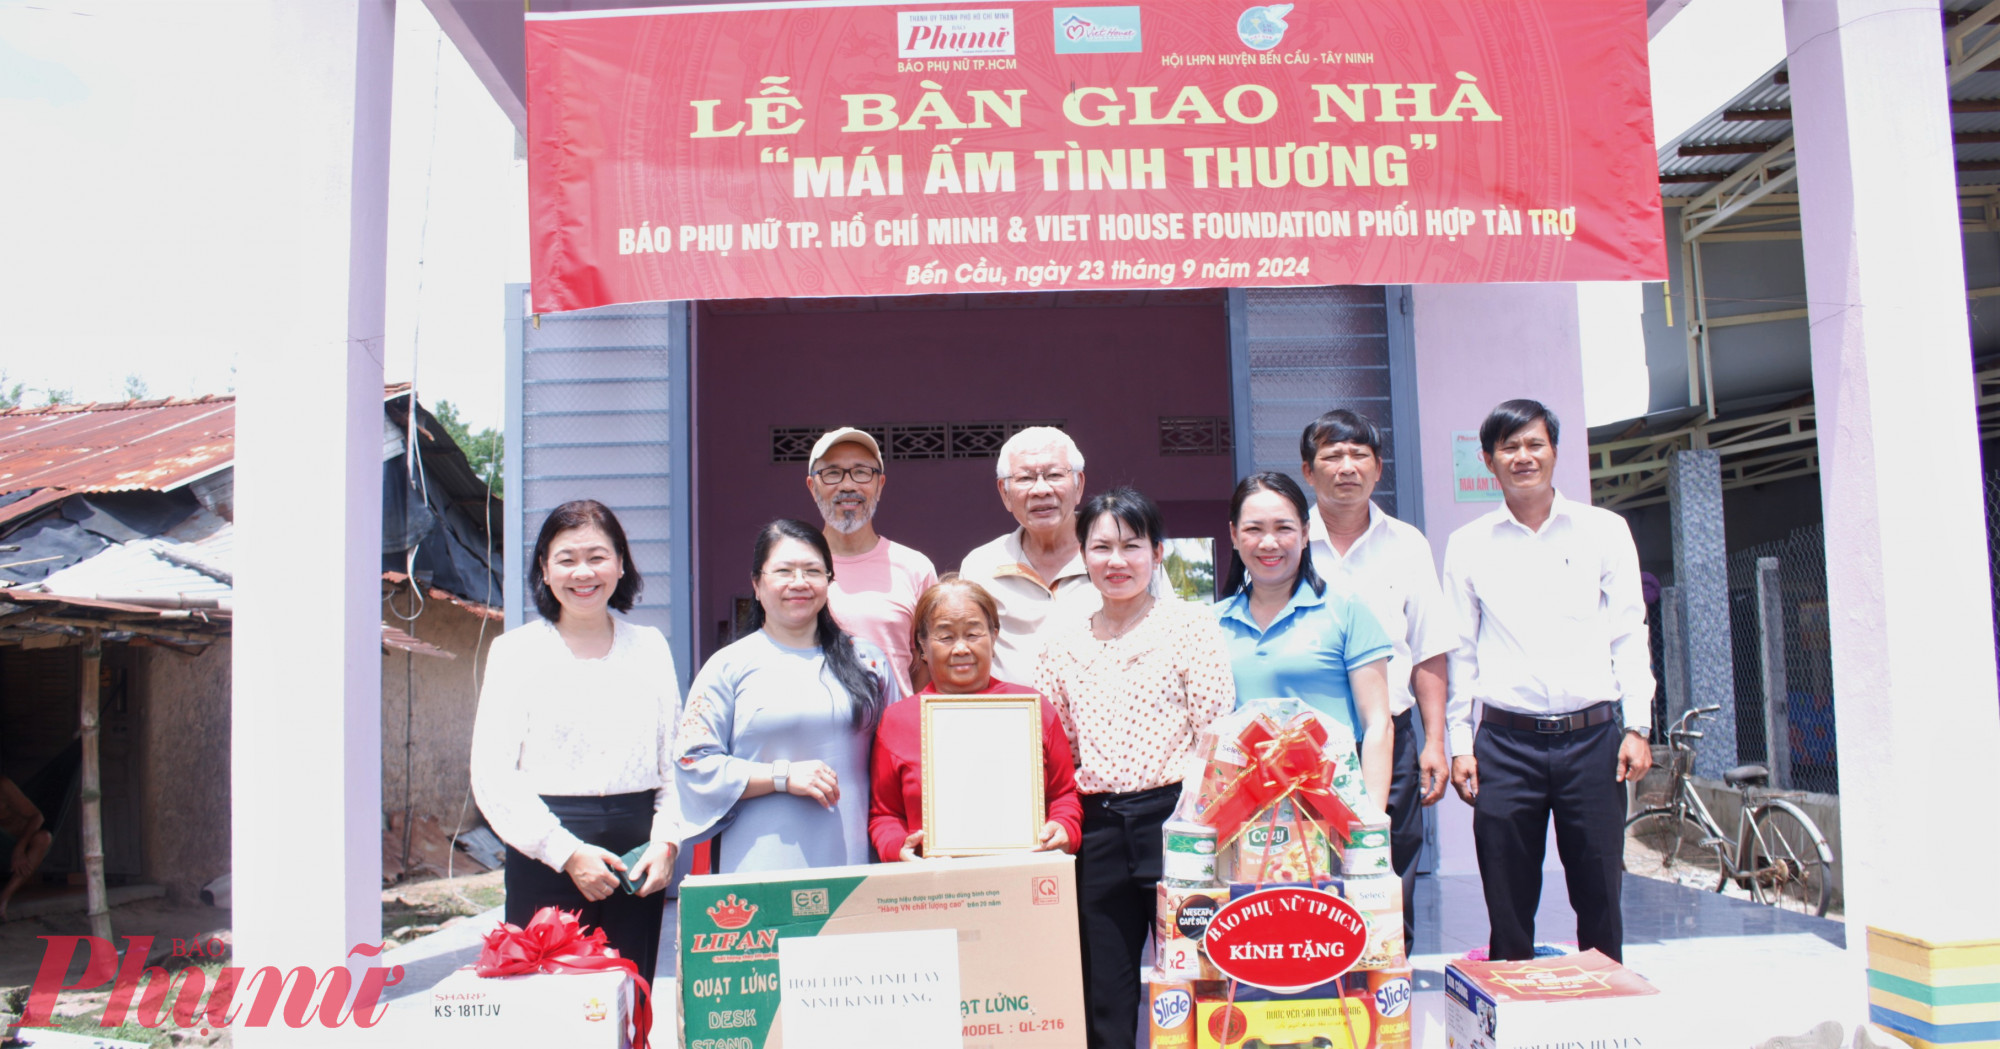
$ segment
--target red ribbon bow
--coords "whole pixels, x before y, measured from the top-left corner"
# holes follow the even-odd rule
[[[576,912],[564,912],[553,906],[538,909],[524,928],[505,923],[488,933],[473,970],[482,978],[541,973],[574,974],[621,970],[631,977],[639,991],[633,1007],[631,1049],[647,1049],[652,1019],[649,984],[632,960],[620,956],[614,948],[610,947],[602,930],[583,927]]]
[[[1289,796],[1295,799],[1344,840],[1358,819],[1333,790],[1334,764],[1323,752],[1328,736],[1324,726],[1311,714],[1303,714],[1280,729],[1262,716],[1245,728],[1238,741],[1252,763],[1228,786],[1219,800],[1195,818],[1217,829],[1219,844],[1226,845],[1261,814]]]

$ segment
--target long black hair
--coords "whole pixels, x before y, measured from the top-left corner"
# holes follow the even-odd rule
[[[1302,530],[1306,529],[1309,518],[1309,503],[1298,483],[1287,474],[1266,471],[1251,474],[1236,485],[1230,504],[1230,522],[1233,529],[1240,524],[1243,505],[1250,496],[1263,491],[1275,492],[1289,501],[1297,512]],[[1300,585],[1310,585],[1316,595],[1324,593],[1325,585],[1312,565],[1310,541],[1306,541],[1301,551],[1299,568],[1291,593],[1295,595]],[[1248,587],[1247,567],[1232,541],[1231,561],[1223,590],[1224,598],[1233,596]]]
[[[592,499],[580,499],[563,503],[552,511],[542,524],[534,550],[528,578],[530,593],[540,616],[553,623],[560,619],[563,608],[546,583],[544,565],[555,537],[564,531],[593,525],[604,531],[611,542],[622,573],[608,601],[610,607],[621,612],[630,612],[644,582],[632,560],[626,535],[614,513],[602,503]]]
[[[854,645],[854,638],[838,626],[827,605],[823,604],[816,616],[815,642],[822,651],[827,669],[850,697],[852,705],[852,727],[872,731],[879,721],[884,705],[882,696],[885,680],[862,664]],[[827,569],[829,584],[833,577],[833,558],[829,545],[820,530],[799,520],[780,518],[768,523],[758,534],[753,553],[753,581],[763,573],[773,547],[781,540],[792,539],[811,545]],[[760,601],[752,603],[749,626],[754,630],[762,628],[767,617]]]

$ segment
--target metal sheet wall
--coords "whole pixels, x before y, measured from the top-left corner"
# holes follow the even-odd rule
[[[524,586],[535,540],[549,512],[570,499],[591,498],[607,504],[619,517],[644,583],[630,620],[659,628],[671,641],[683,687],[691,677],[688,530],[687,310],[684,303],[644,303],[557,314],[528,315],[525,285],[509,285],[508,407],[506,473],[508,536],[518,569],[509,573],[506,612],[510,628],[538,614]]]

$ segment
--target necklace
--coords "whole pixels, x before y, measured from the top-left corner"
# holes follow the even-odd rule
[[[1108,641],[1120,638],[1129,632],[1147,617],[1154,605],[1154,600],[1150,595],[1138,612],[1122,621],[1115,621],[1101,609],[1092,617],[1108,636],[1102,639]]]

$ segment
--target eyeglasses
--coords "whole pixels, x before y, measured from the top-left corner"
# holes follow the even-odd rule
[[[783,582],[789,580],[798,580],[813,584],[825,583],[831,576],[824,568],[816,566],[781,566],[765,569],[764,576],[776,582]]]
[[[823,485],[831,486],[839,484],[846,478],[851,478],[857,484],[869,484],[883,472],[879,467],[867,466],[855,466],[847,468],[830,467],[817,471],[814,475]]]
[[[1067,483],[1072,476],[1072,471],[1057,469],[1034,474],[1022,473],[1008,478],[1008,484],[1016,490],[1025,492],[1033,489],[1038,482],[1044,482],[1052,488],[1058,488]]]

